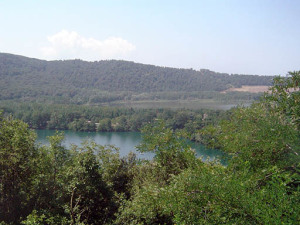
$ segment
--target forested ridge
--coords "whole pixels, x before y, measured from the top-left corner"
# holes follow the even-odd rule
[[[242,85],[271,85],[273,77],[267,76],[226,74],[224,73],[218,73],[205,69],[198,71],[191,69],[180,69],[141,64],[127,61],[113,60],[90,62],[79,60],[47,61],[35,59],[4,53],[0,53],[0,100],[9,99],[20,99],[24,100],[45,99],[68,101],[75,103],[85,103],[90,102],[94,103],[111,101],[130,98],[133,93],[179,92],[218,92],[223,91],[231,87],[239,87]]]
[[[213,125],[200,128],[196,132],[202,142],[211,147],[219,148],[227,154],[228,165],[224,166],[217,162],[204,162],[195,156],[195,152],[183,141],[184,133],[176,131],[166,125],[166,121],[159,119],[146,124],[142,129],[143,137],[142,143],[138,147],[138,151],[155,153],[153,160],[138,160],[133,153],[121,158],[115,146],[101,146],[89,141],[80,146],[72,146],[69,150],[62,146],[63,134],[58,134],[49,138],[50,146],[36,146],[35,141],[36,136],[33,130],[28,129],[27,124],[10,116],[0,115],[0,224],[154,224],[298,224],[300,220],[300,138],[300,85],[300,71],[290,73],[287,78],[278,77],[274,79],[274,85],[265,97],[248,107],[239,107],[232,110],[228,117]]]

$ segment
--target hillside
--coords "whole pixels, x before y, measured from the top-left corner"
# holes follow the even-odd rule
[[[90,101],[95,102],[108,102],[116,100],[128,99],[134,93],[177,92],[220,92],[233,87],[237,88],[243,85],[271,85],[272,77],[268,76],[246,75],[231,75],[223,73],[218,73],[208,70],[200,70],[168,68],[125,61],[111,60],[92,62],[88,62],[80,60],[48,61],[35,59],[4,53],[0,53],[0,100],[15,99],[31,100],[34,99],[51,99],[70,100],[76,103],[82,103]]]

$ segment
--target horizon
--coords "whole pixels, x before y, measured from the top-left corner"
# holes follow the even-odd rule
[[[58,0],[38,2],[30,0],[25,2],[16,0],[5,0],[0,2],[0,22],[2,33],[0,33],[0,51],[48,61],[80,59],[84,61],[120,60],[156,66],[195,70],[206,69],[220,73],[234,74],[279,75],[285,76],[289,71],[299,70],[300,47],[299,43],[300,35],[299,29],[300,25],[300,1],[269,0],[263,1],[240,1],[234,0],[224,1],[193,0],[186,2],[167,0],[163,2],[156,0],[150,2],[146,1],[131,0],[124,2],[120,0],[106,1],[72,1],[68,0],[62,2]]]

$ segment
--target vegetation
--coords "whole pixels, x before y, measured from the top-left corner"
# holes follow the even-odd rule
[[[124,108],[91,106],[50,104],[28,103],[17,103],[10,101],[4,101],[0,103],[0,107],[4,112],[4,116],[12,115],[16,118],[26,122],[30,128],[37,129],[68,130],[97,132],[108,132],[115,131],[119,132],[128,131],[140,131],[144,125],[159,119],[165,121],[166,125],[174,130],[183,129],[190,134],[192,140],[194,137],[193,133],[209,124],[216,124],[220,119],[225,118],[230,114],[230,111],[212,110],[192,110],[182,109],[178,110],[162,109],[142,109]]]
[[[132,220],[134,224],[154,224],[158,223],[165,224],[297,224],[299,220],[299,194],[300,188],[299,183],[300,179],[299,162],[299,111],[289,110],[299,107],[299,90],[300,72],[294,72],[284,81],[280,78],[275,78],[274,87],[272,93],[259,103],[247,108],[237,108],[230,119],[222,122],[219,126],[209,127],[201,131],[202,138],[209,144],[219,147],[230,155],[228,167],[224,167],[218,164],[207,164],[190,160],[190,153],[184,153],[184,148],[180,147],[175,150],[182,160],[188,157],[191,164],[180,167],[182,161],[177,162],[175,155],[167,166],[177,163],[177,170],[169,176],[161,176],[160,172],[165,173],[163,169],[159,169],[154,179],[143,170],[144,174],[131,199],[126,202],[119,212],[117,223],[122,224],[130,224]],[[164,154],[169,155],[164,150],[171,146],[178,146],[164,129],[160,129],[158,136],[150,129],[150,142],[156,145],[146,145],[150,151],[154,151],[157,155]],[[165,168],[158,158],[151,167]],[[288,91],[290,87],[295,88],[293,92]],[[158,142],[155,141],[157,137],[161,137]]]
[[[70,149],[65,149],[61,144],[63,137],[61,133],[49,138],[51,146],[35,146],[35,133],[28,129],[25,123],[10,117],[0,117],[0,221],[5,224],[215,224],[299,224],[300,206],[300,172],[299,153],[300,149],[299,110],[299,94],[300,72],[293,72],[285,79],[275,78],[272,92],[258,103],[247,108],[241,107],[232,111],[230,118],[214,126],[209,126],[197,132],[198,138],[212,146],[217,146],[230,155],[228,165],[224,167],[216,162],[205,163],[195,157],[194,153],[182,140],[182,133],[176,132],[160,120],[143,128],[143,141],[139,147],[140,151],[150,151],[156,153],[152,161],[138,161],[133,153],[121,159],[117,149],[112,146],[100,146],[93,143],[85,143],[82,147],[74,146]]]
[[[250,100],[257,98],[258,94],[245,94],[241,93],[229,94],[218,93],[232,87],[239,87],[242,85],[271,85],[272,77],[266,76],[241,75],[218,73],[207,70],[196,71],[191,69],[179,69],[153,66],[140,64],[131,62],[111,60],[109,61],[87,62],[79,60],[53,61],[46,61],[34,59],[8,54],[0,53],[0,100],[17,100],[26,101],[71,104],[105,104],[109,102],[163,99],[195,99]]]

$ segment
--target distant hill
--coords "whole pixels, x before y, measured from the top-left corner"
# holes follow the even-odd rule
[[[231,75],[223,73],[218,73],[204,69],[198,71],[190,69],[180,69],[141,64],[127,61],[113,60],[108,60],[93,62],[88,62],[80,60],[46,61],[10,54],[0,53],[0,100],[11,99],[59,98],[62,99],[83,98],[88,99],[92,97],[95,99],[103,97],[103,93],[109,98],[115,96],[120,96],[121,92],[123,97],[125,92],[132,93],[175,92],[196,92],[211,91],[220,92],[230,88],[237,88],[243,85],[271,85],[273,77],[268,76],[246,75]]]

